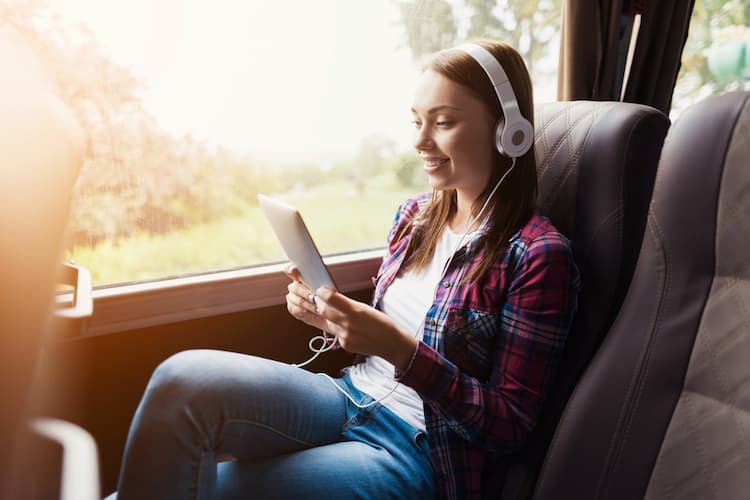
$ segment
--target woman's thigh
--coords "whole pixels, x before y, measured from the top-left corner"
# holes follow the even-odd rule
[[[346,419],[346,405],[344,396],[326,378],[286,364],[242,354],[221,351],[193,350],[176,354],[161,364],[153,374],[134,418],[128,438],[120,481],[121,499],[132,493],[134,498],[145,498],[194,496],[199,491],[210,494],[215,481],[215,455],[230,455],[241,460],[256,460],[335,442],[339,439]]]
[[[320,376],[287,364],[263,358],[231,352],[207,350],[193,350],[175,354],[156,369],[143,400],[157,399],[159,409],[169,408],[170,420],[186,423],[195,431],[199,430],[208,448],[243,459],[250,459],[332,442],[338,438],[346,418],[346,401],[331,383]]]
[[[357,441],[345,441],[337,443],[308,449],[281,456],[249,462],[220,463],[218,469],[216,500],[235,500],[251,498],[266,499],[372,499],[424,499],[434,497],[433,485],[410,473],[411,469],[391,455],[388,450]]]
[[[423,499],[435,497],[434,476],[425,434],[406,423],[382,405],[367,406],[373,399],[360,391],[346,377],[337,383],[365,409],[351,403],[347,403],[347,420],[343,426],[339,442],[293,452],[285,455],[252,461],[242,461],[219,464],[217,478],[217,499],[224,500],[247,498],[282,498],[381,499],[385,498],[404,499],[416,498]]]

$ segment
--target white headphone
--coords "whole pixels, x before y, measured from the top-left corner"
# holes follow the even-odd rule
[[[495,135],[497,149],[501,154],[514,158],[520,157],[529,150],[533,142],[533,126],[520,112],[517,100],[507,76],[501,65],[489,51],[477,44],[469,43],[458,46],[457,49],[464,51],[478,62],[489,78],[494,88],[502,108],[505,120],[500,120],[496,126]]]

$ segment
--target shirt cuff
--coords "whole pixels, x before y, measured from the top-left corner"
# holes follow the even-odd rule
[[[397,381],[412,388],[424,398],[440,401],[445,395],[445,391],[454,386],[460,375],[459,368],[424,342],[421,341],[409,365],[405,371],[396,374]]]

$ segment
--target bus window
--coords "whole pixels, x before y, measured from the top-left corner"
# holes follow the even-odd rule
[[[674,91],[672,108],[670,116],[673,120],[688,106],[710,95],[717,95],[736,90],[750,90],[750,0],[706,1],[697,0],[691,18],[689,31],[682,58],[682,63]]]
[[[398,204],[411,194],[429,188],[411,144],[413,135],[409,107],[421,56],[475,36],[501,39],[518,48],[527,61],[535,83],[537,100],[554,100],[559,41],[560,0],[481,2],[434,0],[407,1],[327,0],[285,3],[261,1],[208,3],[199,0],[117,1],[53,0],[10,7],[12,24],[36,46],[56,76],[61,95],[74,110],[88,137],[86,161],[76,186],[67,256],[90,269],[95,286],[160,279],[285,260],[256,202],[256,193],[270,194],[299,207],[323,255],[382,247]]]

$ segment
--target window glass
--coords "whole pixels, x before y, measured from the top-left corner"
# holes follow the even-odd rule
[[[299,206],[322,253],[327,254],[381,247],[400,201],[429,185],[411,145],[413,134],[409,110],[421,56],[473,37],[489,37],[510,42],[524,55],[532,72],[537,100],[554,100],[561,0],[419,0],[218,1],[190,0],[21,0],[0,6],[0,21],[19,31],[46,61],[62,96],[76,114],[87,137],[86,161],[75,188],[67,256],[90,269],[96,285],[156,279],[284,260],[283,255],[259,209],[255,194],[265,193]]]
[[[670,115],[673,120],[688,106],[708,96],[741,89],[750,90],[750,0],[697,0],[692,14],[687,41],[683,53],[681,67],[675,87]]]

